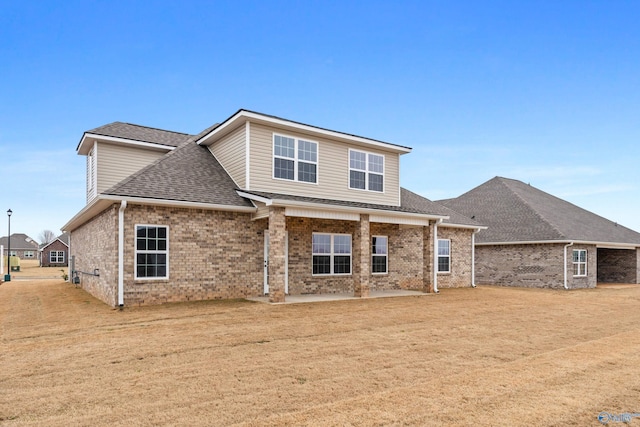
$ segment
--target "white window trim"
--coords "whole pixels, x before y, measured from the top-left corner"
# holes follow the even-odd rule
[[[169,247],[170,249],[169,227],[168,225],[156,224],[134,224],[134,280],[140,281],[159,280],[168,280],[170,272],[170,264]],[[137,248],[137,227],[161,227],[166,228],[166,242],[167,242],[165,251],[139,251]],[[166,276],[144,277],[137,277],[137,257],[138,253],[147,253],[166,254]]]
[[[65,262],[65,252],[63,251],[50,251],[49,254],[49,263],[56,264],[61,264]],[[55,260],[52,259],[55,252]],[[59,259],[61,258],[62,260]]]
[[[389,237],[381,235],[373,235],[371,242],[371,275],[388,275],[389,271],[388,265],[389,255]],[[373,254],[373,238],[386,238],[386,247],[387,253],[383,255],[384,254]],[[383,256],[385,257],[385,272],[373,272],[373,257],[381,257]]]
[[[386,192],[385,174],[386,164],[386,159],[384,154],[374,153],[361,150],[351,149],[351,147],[348,151],[348,170],[347,185],[349,190],[362,191],[372,192],[378,194],[385,194]],[[351,156],[351,152],[357,152],[365,154],[366,158],[365,163],[365,170],[361,169],[352,168],[350,160]],[[351,171],[365,172],[365,189],[351,187]],[[383,161],[381,173],[377,172],[369,172],[369,156],[371,155],[382,157]],[[382,175],[382,181],[383,191],[371,190],[369,188],[369,174]]]
[[[578,265],[578,272],[580,272],[580,265],[584,265],[584,274],[573,274],[573,277],[586,277],[588,274],[588,251],[585,249],[574,249],[572,255],[572,263],[574,267],[574,272],[575,270],[575,266]],[[573,253],[575,253],[576,252],[584,252],[585,254],[585,260],[584,262],[578,261],[573,261]],[[578,259],[580,259],[580,257],[578,254]]]
[[[319,181],[319,143],[313,140],[304,138],[299,138],[294,136],[277,133],[272,133],[272,179],[281,181],[301,183],[303,184],[318,185]],[[294,179],[292,180],[284,178],[275,177],[275,159],[277,158],[287,160],[293,160],[294,164]],[[294,141],[294,158],[276,155],[275,152],[275,136],[293,139]],[[298,155],[299,140],[302,140],[316,145],[316,161],[314,162],[306,160],[299,160]],[[299,162],[314,164],[316,167],[316,182],[300,181],[298,178]]]
[[[314,232],[312,235],[312,247],[311,268],[312,276],[315,277],[342,276],[351,276],[353,273],[353,237],[351,234],[341,233],[331,233]],[[350,273],[334,273],[334,256],[347,256],[343,253],[334,253],[334,236],[350,236],[350,247],[349,258],[350,264],[349,269]],[[313,235],[324,235],[331,236],[330,247],[331,248],[330,253],[313,253]],[[330,256],[330,273],[326,274],[313,274],[313,256]]]
[[[438,253],[437,258],[438,258],[438,262],[436,266],[438,275],[439,274],[447,274],[451,273],[451,240],[449,239],[438,239],[438,242],[443,241],[448,241],[448,249],[449,247],[448,255],[441,255]],[[440,271],[440,264],[439,262],[440,258],[446,258],[444,257],[448,258],[448,270],[446,270]],[[439,252],[439,242],[438,244],[438,252]]]
[[[23,255],[25,259],[26,258],[34,258],[34,251],[24,251]]]

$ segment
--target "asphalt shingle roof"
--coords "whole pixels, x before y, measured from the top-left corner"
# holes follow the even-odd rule
[[[128,123],[118,122],[114,122],[85,132],[86,133],[121,138],[164,145],[174,147],[178,146],[191,136],[188,134],[158,129]]]
[[[11,236],[11,250],[33,250],[38,248],[38,243],[27,235],[22,233],[12,233]],[[0,237],[0,243],[6,250],[8,247],[8,240],[7,236]]]
[[[146,167],[103,192],[103,194],[127,197],[137,197],[213,204],[244,207],[253,207],[251,202],[239,196],[236,192],[237,186],[217,160],[206,148],[195,144],[191,139]]]
[[[439,202],[480,222],[489,228],[476,236],[477,243],[494,242],[544,241],[550,240],[564,241],[571,240],[608,243],[640,244],[640,233],[620,225],[520,181],[501,177],[496,177],[454,199],[443,200]]]
[[[340,206],[367,209],[376,209],[376,210],[429,215],[450,216],[450,220],[445,220],[444,222],[453,224],[479,226],[477,222],[456,212],[449,208],[418,195],[401,187],[401,206],[395,206],[329,199],[325,199],[309,197],[257,191],[252,191],[242,190],[243,192],[270,199],[275,199],[314,203],[326,205]]]

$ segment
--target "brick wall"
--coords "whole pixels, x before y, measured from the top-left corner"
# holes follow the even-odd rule
[[[637,250],[619,249],[606,249],[597,249],[597,281],[604,283],[638,283],[638,259]]]
[[[296,217],[288,217],[286,223],[289,239],[288,252],[289,256],[288,260],[289,272],[288,281],[290,294],[308,294],[353,292],[353,283],[354,279],[352,275],[324,276],[312,276],[312,232],[346,234],[354,235],[357,222],[350,221],[327,220]],[[352,253],[352,265],[356,261]]]
[[[552,244],[512,245],[476,246],[476,284],[492,284],[506,286],[553,288],[559,289],[564,287],[564,243]],[[576,245],[567,248],[567,284],[569,288],[592,288],[596,286],[596,268],[597,256],[595,246]],[[587,249],[587,269],[588,275],[584,277],[573,277],[573,270],[572,253],[573,249]]]
[[[42,251],[41,256],[42,256],[41,263],[42,267],[64,267],[68,265],[68,247],[63,243],[59,240],[56,240],[50,244]],[[64,252],[64,263],[50,263],[50,253],[53,251],[59,252],[60,251]]]
[[[118,210],[115,204],[70,234],[70,255],[75,257],[75,270],[85,272],[92,272],[97,267],[100,271],[100,277],[83,274],[79,275],[81,287],[95,297],[112,306],[117,306],[117,220]]]
[[[239,298],[262,295],[263,290],[264,231],[267,227],[267,220],[251,221],[249,214],[193,209],[130,205],[125,212],[125,263],[124,267],[125,305],[144,305],[180,301]],[[169,280],[134,279],[134,232],[136,224],[160,225],[169,227]]]
[[[472,254],[471,240],[472,230],[451,228],[447,227],[438,227],[438,239],[450,239],[450,273],[438,273],[438,288],[446,288],[469,287],[472,283],[472,264],[471,260]]]

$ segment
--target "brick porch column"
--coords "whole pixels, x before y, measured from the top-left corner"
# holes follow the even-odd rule
[[[428,293],[434,293],[434,275],[437,267],[434,264],[434,229],[435,221],[429,221],[429,226],[423,226],[423,292]]]
[[[370,264],[371,260],[370,231],[370,226],[369,215],[361,214],[359,223],[354,234],[354,240],[353,244],[354,252],[353,264],[354,286],[354,296],[364,298],[369,297],[370,288],[369,285],[369,279],[371,268]]]
[[[285,302],[285,252],[286,224],[285,209],[282,207],[272,207],[269,208],[269,263],[268,267],[269,283],[269,302]]]

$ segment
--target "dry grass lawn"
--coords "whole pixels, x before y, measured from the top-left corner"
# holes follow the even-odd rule
[[[12,279],[19,280],[37,278],[62,278],[63,270],[66,274],[69,268],[65,267],[39,267],[39,260],[20,260],[20,271],[12,271],[11,274]],[[6,257],[0,257],[3,262],[3,266],[5,274],[7,269],[6,261]]]
[[[598,413],[640,412],[640,287],[563,291],[495,288],[442,290],[440,295],[288,305],[270,305],[240,301],[186,303],[115,311],[70,284],[55,280],[14,281],[0,285],[0,425],[77,425],[233,425],[256,426],[315,425],[365,426],[376,425],[526,425],[575,426],[598,425]],[[640,418],[634,418],[630,425],[640,425]]]

